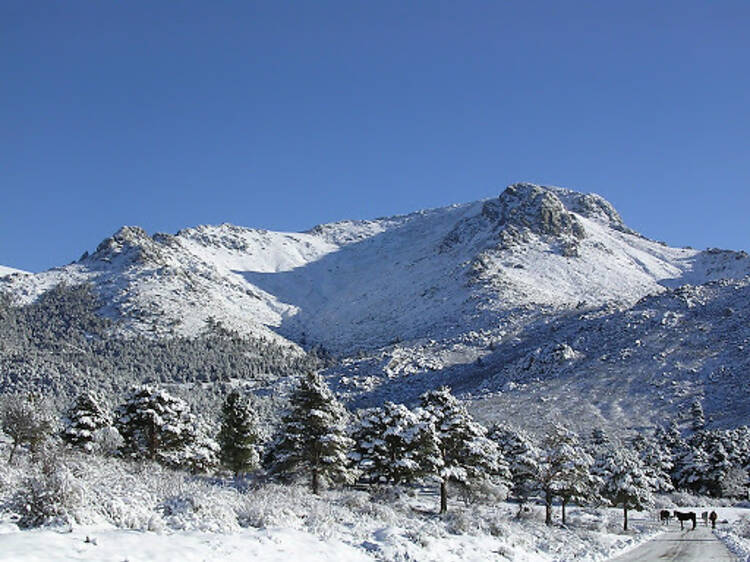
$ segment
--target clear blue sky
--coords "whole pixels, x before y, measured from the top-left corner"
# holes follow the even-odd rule
[[[370,218],[495,196],[510,182],[532,181],[600,193],[616,206],[631,227],[670,244],[749,249],[750,219],[750,2],[578,2],[302,1],[3,1],[0,7],[0,264],[35,271],[69,262],[127,223],[166,233],[197,224],[225,222],[278,230],[304,230],[318,223],[350,218]]]

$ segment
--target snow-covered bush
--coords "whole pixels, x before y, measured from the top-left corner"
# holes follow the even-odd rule
[[[48,400],[37,394],[31,393],[25,396],[13,395],[6,396],[0,410],[0,420],[3,432],[11,438],[12,444],[8,461],[12,462],[19,446],[27,446],[33,451],[37,451],[43,446],[44,442],[52,437],[56,427],[54,410]]]
[[[112,456],[118,454],[125,441],[115,427],[111,426],[106,426],[94,431],[91,442],[91,452],[98,455],[105,456]]]
[[[9,502],[9,508],[19,516],[18,525],[23,528],[34,527],[52,523],[67,523],[75,519],[78,510],[84,502],[84,487],[74,472],[75,466],[66,461],[64,454],[58,450],[44,452],[37,462],[26,469],[32,473],[21,480]]]

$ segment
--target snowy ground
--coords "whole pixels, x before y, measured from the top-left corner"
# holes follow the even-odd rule
[[[188,562],[208,560],[309,561],[456,561],[513,560],[524,561],[606,560],[632,550],[665,530],[673,531],[679,527],[673,520],[666,529],[656,521],[653,513],[631,513],[631,532],[621,532],[621,510],[570,509],[567,526],[545,527],[540,505],[524,519],[515,518],[517,506],[505,503],[467,506],[455,500],[448,515],[441,517],[434,514],[434,497],[425,494],[399,498],[373,498],[365,492],[328,492],[318,499],[299,486],[277,487],[244,493],[246,516],[253,525],[228,527],[216,506],[202,505],[197,489],[186,486],[182,494],[184,503],[194,503],[191,509],[166,515],[164,509],[144,513],[143,529],[127,529],[103,522],[79,524],[71,523],[31,530],[20,530],[6,513],[0,520],[0,560],[28,562],[66,560],[135,562],[177,560]],[[717,534],[740,560],[750,560],[750,510],[745,508],[697,507],[683,509],[699,512],[714,508],[719,515]],[[121,523],[140,525],[135,519],[124,519]],[[225,492],[218,494],[220,500],[232,500]],[[199,530],[212,527],[222,532]],[[135,496],[141,496],[142,490],[135,490]]]
[[[500,536],[485,534],[478,529],[468,530],[465,534],[439,533],[414,534],[413,529],[386,525],[370,529],[368,537],[357,544],[349,543],[360,533],[338,534],[342,529],[332,529],[321,536],[287,527],[251,528],[232,533],[163,530],[155,532],[120,529],[107,525],[90,525],[21,531],[13,523],[0,524],[1,559],[9,561],[98,560],[127,561],[131,562],[177,560],[188,562],[205,560],[312,561],[349,561],[382,560],[443,561],[447,562],[497,560],[539,561],[579,559],[588,560],[606,560],[612,555],[647,537],[636,535],[632,536],[576,530],[548,529],[535,522],[524,524],[508,524]],[[442,525],[436,524],[434,532]]]
[[[236,485],[232,481],[191,476],[147,463],[132,463],[113,458],[59,451],[50,459],[35,463],[24,453],[10,465],[5,461],[8,451],[0,449],[0,560],[21,561],[87,560],[123,562],[177,560],[339,561],[452,562],[496,560],[534,561],[607,560],[635,547],[663,531],[652,513],[630,513],[630,532],[622,532],[622,512],[618,509],[569,508],[566,527],[559,524],[559,507],[554,508],[554,526],[545,526],[543,506],[535,506],[519,519],[517,506],[483,492],[477,501],[467,503],[453,490],[447,515],[437,515],[438,499],[434,486],[418,490],[328,490],[318,497],[311,494],[306,484],[282,485],[267,483]],[[736,554],[747,559],[750,552],[750,509],[715,507],[720,517],[721,537]],[[37,529],[20,529],[18,524],[31,505],[43,506],[53,523]]]

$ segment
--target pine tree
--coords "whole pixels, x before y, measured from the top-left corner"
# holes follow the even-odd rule
[[[705,432],[700,431],[692,435],[677,448],[674,453],[674,465],[672,471],[672,478],[675,488],[698,494],[707,494],[706,480],[710,469],[709,458],[704,446],[706,436]]]
[[[602,481],[600,493],[605,498],[615,507],[622,506],[624,515],[624,530],[628,530],[628,511],[632,509],[641,510],[648,508],[653,504],[652,491],[654,484],[643,469],[640,459],[634,452],[623,448],[617,448],[598,461],[594,471]]]
[[[86,392],[79,395],[67,413],[65,420],[65,425],[62,435],[64,441],[87,452],[92,452],[94,448],[95,431],[112,425],[112,416],[102,404],[102,400],[95,392]]]
[[[297,388],[290,398],[290,411],[283,417],[281,431],[265,460],[271,473],[283,479],[288,479],[301,473],[309,473],[313,494],[319,494],[322,481],[348,482],[354,479],[354,472],[348,467],[348,453],[353,443],[345,432],[347,413],[343,406],[338,402],[320,375],[315,372],[310,372],[301,378]]]
[[[696,398],[691,405],[691,427],[694,432],[697,432],[705,429],[706,423],[703,408],[700,400]]]
[[[201,419],[192,414],[186,402],[169,394],[163,390],[148,386],[141,386],[134,389],[124,404],[119,407],[116,413],[115,425],[123,438],[123,445],[121,450],[125,455],[135,459],[149,459],[174,468],[187,468],[196,472],[208,470],[216,464],[218,446],[208,435],[208,429]]]
[[[575,433],[556,423],[550,430],[545,440],[540,466],[538,485],[544,496],[545,506],[545,523],[551,525],[552,505],[555,497],[560,497],[562,505],[562,523],[566,523],[566,505],[570,502],[586,502],[596,495],[597,482],[590,470],[594,459],[588,454]]]
[[[250,471],[257,467],[259,460],[259,447],[261,440],[258,429],[258,421],[247,400],[243,398],[238,390],[232,390],[227,396],[222,407],[221,426],[218,436],[218,441],[220,448],[220,459],[223,465],[229,469],[237,476],[242,473]]]
[[[455,398],[448,387],[442,387],[436,390],[425,393],[421,397],[422,406],[435,428],[441,455],[441,465],[437,474],[440,481],[440,513],[447,512],[447,485],[450,481],[467,485],[474,481],[493,478],[510,487],[511,473],[497,444],[488,438],[486,428],[474,421],[464,405]]]
[[[593,457],[588,454],[575,433],[569,431],[563,434],[552,454],[558,458],[554,461],[559,465],[557,494],[561,501],[561,514],[562,524],[566,525],[566,506],[572,502],[580,505],[590,503],[597,495],[599,480],[590,472],[594,461]]]
[[[430,474],[434,474],[439,468],[441,460],[435,431],[430,421],[426,419],[421,410],[412,411],[403,405],[387,402],[381,407],[364,412],[353,435],[355,446],[351,456],[367,481],[382,484],[399,484],[417,481]]]
[[[667,493],[675,490],[671,480],[670,473],[674,465],[670,450],[661,442],[642,433],[638,433],[631,441],[631,449],[638,455],[647,474],[653,483],[654,487],[653,492]]]
[[[702,447],[706,454],[707,458],[707,469],[704,476],[703,489],[710,495],[714,497],[722,497],[722,485],[728,474],[734,466],[727,450],[727,445],[722,432],[707,432]]]
[[[510,468],[512,480],[512,494],[519,500],[519,514],[529,498],[537,492],[540,468],[540,462],[541,452],[528,435],[522,431],[517,431],[506,425],[497,425],[490,429],[488,436],[497,443]]]
[[[589,440],[589,449],[590,453],[593,457],[597,457],[602,452],[609,449],[611,446],[611,442],[609,437],[603,428],[597,427],[592,430]]]

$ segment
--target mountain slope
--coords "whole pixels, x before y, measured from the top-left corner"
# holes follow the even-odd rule
[[[91,283],[104,302],[103,313],[120,321],[121,330],[158,334],[199,334],[210,318],[243,333],[279,338],[276,334],[307,345],[320,344],[338,353],[378,348],[398,340],[432,339],[446,341],[463,337],[467,332],[486,333],[490,340],[525,323],[522,318],[583,306],[596,306],[609,302],[627,304],[685,282],[700,283],[724,277],[739,278],[750,272],[750,259],[742,253],[671,248],[646,239],[627,228],[613,207],[599,196],[519,183],[506,189],[498,198],[371,221],[349,221],[319,226],[305,233],[283,233],[249,229],[229,225],[206,226],[150,237],[138,227],[125,227],[99,245],[96,251],[75,263],[35,275],[5,278],[1,284],[23,302],[31,301],[56,284]]]
[[[20,270],[0,265],[0,277],[3,277],[8,276],[14,274],[26,275],[28,273],[27,272]]]
[[[426,390],[445,383],[471,401],[473,412],[487,422],[502,420],[540,431],[551,421],[562,419],[585,434],[598,425],[618,432],[631,427],[646,426],[673,418],[688,425],[691,419],[690,406],[697,398],[702,404],[710,424],[715,427],[731,427],[750,423],[750,394],[746,393],[750,360],[750,277],[742,280],[720,280],[697,286],[686,285],[644,298],[632,306],[607,305],[587,310],[570,310],[532,322],[478,354],[473,362],[453,360],[450,353],[459,354],[459,346],[449,349],[434,345],[399,344],[364,356],[347,359],[330,371],[339,392],[358,405],[367,406],[387,400],[413,401]]]

